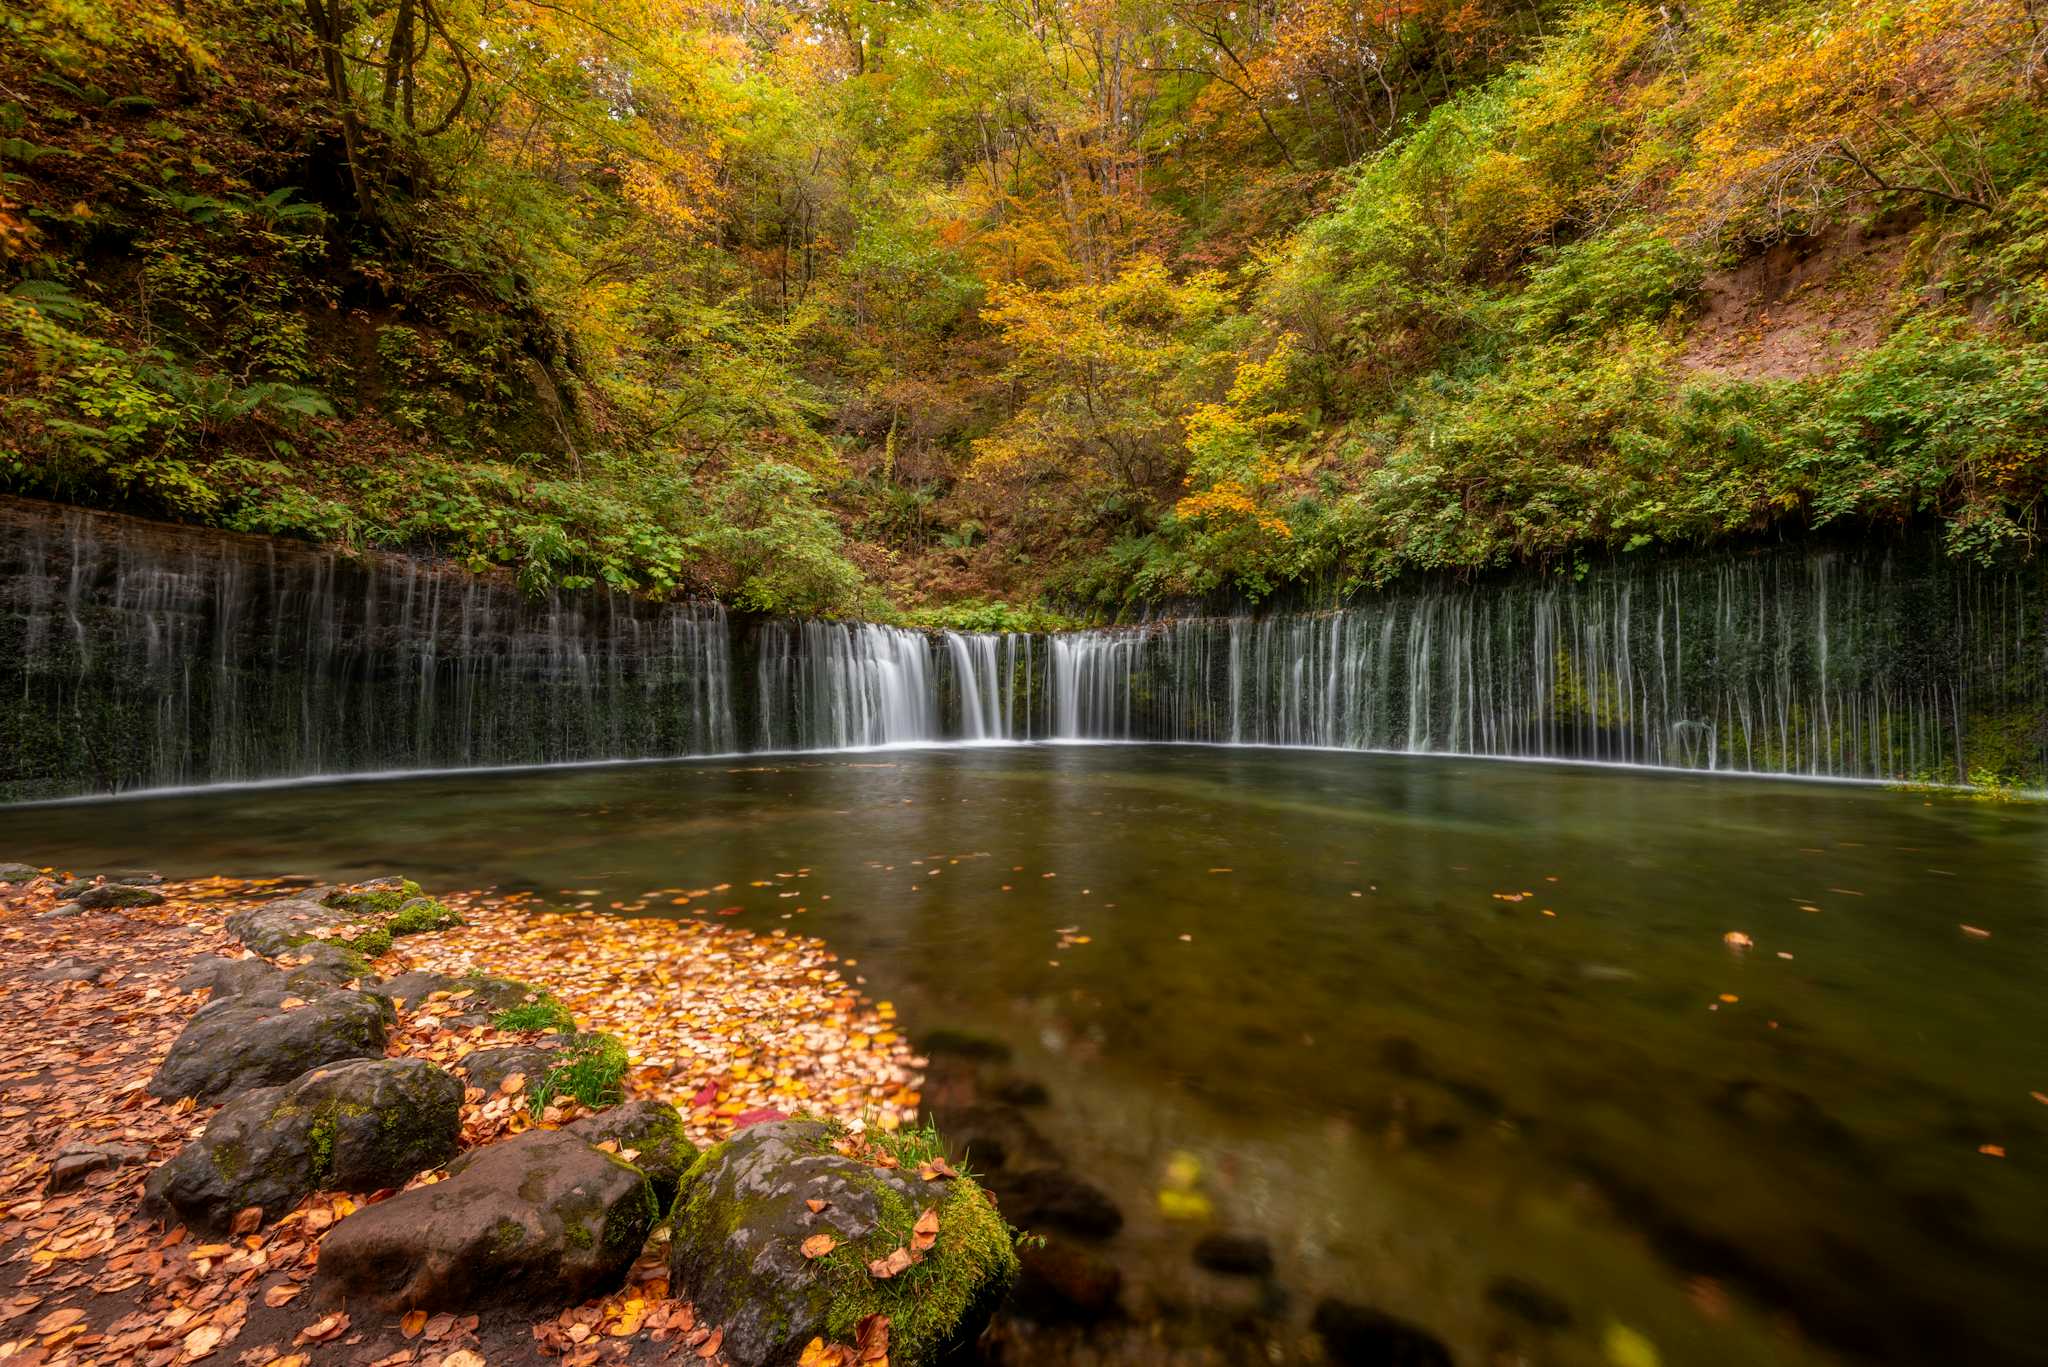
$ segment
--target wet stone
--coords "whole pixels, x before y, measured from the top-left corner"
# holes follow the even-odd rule
[[[205,956],[193,962],[176,983],[178,990],[187,992],[208,991],[215,1000],[258,992],[266,992],[282,995],[286,977],[285,972],[261,958],[233,959],[217,956]]]
[[[1312,1319],[1312,1328],[1322,1340],[1330,1360],[1348,1367],[1453,1367],[1454,1359],[1443,1343],[1422,1328],[1372,1308],[1335,1298],[1325,1298],[1317,1304]]]
[[[314,903],[296,899],[286,899],[232,914],[225,920],[228,932],[257,953],[274,957],[288,953],[321,932],[346,922],[347,916]]]
[[[24,884],[42,876],[42,870],[31,865],[17,862],[0,862],[0,884]]]
[[[470,1086],[489,1094],[496,1093],[505,1078],[516,1074],[524,1077],[528,1091],[542,1079],[558,1059],[561,1046],[554,1044],[500,1046],[474,1051],[462,1057],[456,1065]]]
[[[250,996],[206,1003],[178,1036],[148,1087],[150,1094],[167,1100],[189,1096],[201,1102],[223,1101],[251,1089],[288,1083],[311,1068],[352,1058],[382,1057],[386,1041],[388,1004],[355,992],[331,992],[295,1007]]]
[[[682,1177],[697,1160],[698,1151],[686,1135],[681,1113],[670,1103],[651,1100],[635,1100],[569,1124],[568,1131],[593,1144],[614,1143],[624,1157],[647,1176],[661,1208],[666,1210],[673,1200]]]
[[[68,1190],[82,1184],[87,1177],[96,1172],[144,1163],[150,1158],[150,1149],[143,1145],[109,1142],[105,1143],[75,1143],[67,1145],[53,1158],[47,1181],[47,1191],[54,1193]]]
[[[496,1304],[518,1305],[522,1314],[536,1313],[610,1292],[620,1286],[657,1218],[654,1194],[638,1169],[565,1131],[534,1131],[468,1152],[451,1165],[446,1180],[408,1191],[357,1212],[333,1227],[321,1245],[316,1288],[327,1302],[372,1305],[385,1310],[458,1310]]]
[[[1485,1293],[1489,1303],[1533,1325],[1548,1329],[1564,1329],[1575,1321],[1571,1310],[1562,1300],[1529,1281],[1514,1276],[1503,1276],[1490,1281]]]
[[[1100,1189],[1065,1169],[1037,1168],[990,1178],[987,1184],[995,1194],[1007,1221],[1023,1229],[1055,1229],[1087,1239],[1106,1239],[1118,1232],[1125,1219],[1116,1204]]]
[[[74,899],[80,907],[95,910],[129,908],[161,905],[167,900],[162,893],[149,888],[116,883],[103,883],[78,893]]]
[[[423,1060],[378,1058],[314,1068],[285,1086],[260,1088],[243,1094],[214,1116],[202,1134],[152,1175],[145,1189],[145,1208],[160,1215],[172,1213],[201,1230],[225,1230],[246,1207],[262,1207],[266,1220],[284,1214],[307,1195],[320,1190],[372,1191],[401,1185],[419,1172],[455,1158],[459,1146],[462,1087],[453,1077]]]
[[[1198,1266],[1223,1275],[1250,1277],[1265,1277],[1270,1275],[1275,1267],[1270,1245],[1263,1237],[1212,1231],[1199,1239],[1193,1250],[1193,1259]]]

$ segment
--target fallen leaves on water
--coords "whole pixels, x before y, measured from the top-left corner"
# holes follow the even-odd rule
[[[1991,934],[1989,930],[1962,923],[1959,927],[1965,935],[1975,938],[1989,938]]]

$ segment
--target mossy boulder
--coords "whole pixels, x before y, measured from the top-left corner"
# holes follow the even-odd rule
[[[17,862],[0,862],[0,884],[14,885],[28,883],[41,876],[44,872],[35,866]]]
[[[355,948],[347,944],[310,941],[287,950],[278,956],[279,965],[286,970],[288,985],[302,992],[310,988],[333,987],[356,981],[369,975],[367,962]]]
[[[846,1132],[824,1121],[792,1121],[752,1126],[704,1154],[686,1176],[675,1205],[670,1277],[677,1294],[693,1299],[700,1320],[725,1326],[724,1353],[739,1367],[795,1364],[810,1339],[852,1343],[860,1320],[879,1313],[890,1319],[890,1358],[904,1367],[926,1367],[978,1337],[1018,1271],[1012,1233],[980,1187],[965,1177],[924,1181],[915,1170],[915,1147],[883,1140],[883,1151],[901,1156],[893,1170],[835,1149]],[[871,1275],[868,1264],[912,1243],[914,1225],[926,1209],[937,1211],[939,1233],[920,1261],[884,1280]],[[815,1259],[803,1255],[804,1241],[822,1233],[836,1241],[833,1250]]]
[[[615,1143],[623,1156],[647,1176],[663,1210],[669,1208],[684,1175],[696,1162],[700,1153],[686,1135],[679,1110],[666,1102],[638,1099],[569,1124],[568,1131],[594,1144]]]
[[[453,1076],[420,1059],[365,1059],[316,1068],[285,1085],[248,1091],[218,1112],[200,1135],[151,1176],[145,1188],[145,1210],[160,1217],[174,1213],[188,1224],[209,1231],[225,1230],[242,1209],[261,1207],[267,1220],[282,1215],[313,1191],[333,1189],[361,1192],[399,1186],[417,1173],[455,1158],[459,1147],[462,1086]]]
[[[406,903],[421,896],[421,887],[410,880],[392,877],[370,880],[330,891],[322,899],[324,906],[346,913],[351,920],[390,915]]]
[[[351,917],[312,902],[296,899],[283,899],[230,915],[225,923],[228,932],[249,948],[260,954],[274,957],[285,953],[316,938],[322,933],[347,922]]]
[[[181,1032],[148,1086],[150,1094],[167,1100],[189,1096],[200,1102],[222,1101],[256,1088],[283,1085],[313,1068],[354,1058],[381,1058],[387,1040],[387,1003],[357,992],[331,991],[295,1006],[283,1004],[297,999],[267,1000],[268,994],[250,994],[205,1004]]]
[[[404,902],[383,921],[382,929],[393,937],[435,932],[463,925],[461,917],[439,900],[425,897],[415,897]]]
[[[80,906],[93,910],[135,908],[161,905],[167,900],[163,894],[151,888],[118,883],[101,883],[77,893],[72,899]]]
[[[645,1177],[635,1167],[565,1131],[533,1131],[465,1154],[450,1167],[448,1178],[365,1208],[336,1225],[322,1242],[316,1287],[324,1298],[392,1310],[451,1310],[506,1303],[532,1314],[607,1293],[620,1287],[656,1219],[655,1197]]]

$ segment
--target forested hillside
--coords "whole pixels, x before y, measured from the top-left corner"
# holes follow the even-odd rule
[[[0,488],[241,529],[438,553],[524,583],[714,593],[745,609],[1005,625],[1189,594],[1361,588],[1419,570],[1475,571],[1525,562],[1568,573],[1598,557],[1829,527],[1936,530],[1958,557],[2031,554],[2048,473],[2048,13],[2034,0],[1597,0],[200,0],[29,0],[0,14]]]

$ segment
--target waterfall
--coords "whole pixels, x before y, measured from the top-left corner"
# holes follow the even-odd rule
[[[1925,559],[1907,571],[1890,557],[1815,553],[1687,563],[1601,575],[1570,586],[1538,581],[1409,590],[1330,612],[1185,620],[1060,637],[1052,643],[1051,727],[1054,737],[1193,741],[1590,760],[1658,766],[1839,777],[1961,781],[1980,771],[2027,774],[2038,785],[2048,769],[2048,596],[2039,573],[1987,573]]]
[[[1204,617],[1048,635],[916,631],[862,623],[734,621],[714,603],[654,602],[601,591],[527,597],[502,584],[397,556],[350,559],[307,546],[0,499],[0,800],[330,773],[960,741],[1101,740],[1201,742],[1607,761],[1695,769],[1954,782],[1987,773],[2048,786],[2048,571],[1975,569],[1921,549],[1728,555],[1611,568],[1574,580],[1511,575],[1481,586],[1415,585],[1329,610]]]

